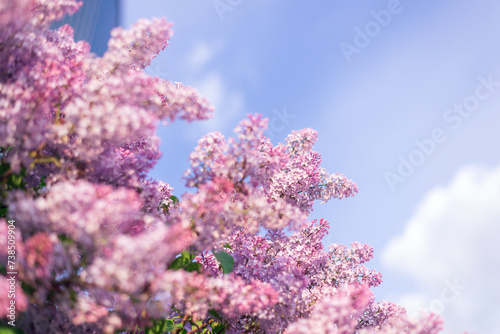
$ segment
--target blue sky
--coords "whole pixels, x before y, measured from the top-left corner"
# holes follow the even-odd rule
[[[498,237],[500,230],[500,161],[499,145],[500,103],[500,4],[492,1],[353,1],[264,1],[234,0],[206,1],[180,0],[126,0],[123,7],[123,24],[127,27],[140,18],[165,17],[175,24],[170,46],[147,69],[148,73],[195,87],[210,100],[216,109],[213,120],[190,125],[176,123],[160,129],[163,157],[150,176],[169,182],[179,194],[184,191],[180,178],[188,165],[187,158],[201,136],[211,131],[219,131],[229,136],[237,123],[249,113],[260,113],[274,121],[274,130],[268,132],[274,143],[281,142],[291,130],[310,127],[318,130],[319,140],[315,147],[323,156],[323,166],[331,172],[340,172],[357,182],[360,191],[356,197],[316,206],[313,218],[323,217],[331,222],[331,231],[325,243],[349,244],[354,240],[375,246],[375,259],[369,264],[382,272],[384,283],[374,291],[378,298],[403,303],[412,314],[422,309],[433,309],[446,319],[446,332],[496,333],[495,320],[500,316],[498,278],[500,274]]]

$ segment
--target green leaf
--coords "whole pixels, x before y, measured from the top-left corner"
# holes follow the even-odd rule
[[[186,250],[181,253],[181,257],[183,257],[189,260],[193,259],[192,258],[190,252],[187,250]]]
[[[169,266],[168,268],[173,270],[184,269],[189,272],[195,271],[199,272],[201,268],[201,264],[197,262],[193,262],[193,261],[196,256],[196,254],[192,254],[187,250],[185,250],[176,258],[174,260]]]
[[[31,285],[24,283],[26,282],[22,282],[21,287],[23,291],[26,295],[31,296],[37,290],[32,286]]]
[[[69,289],[69,297],[72,303],[76,304],[78,300],[78,293],[73,289]]]
[[[199,320],[201,321],[195,321],[194,324],[197,329],[198,329],[203,326],[203,321]],[[192,322],[191,324],[193,324]]]
[[[207,312],[215,318],[219,320],[221,320],[222,319],[218,312],[216,310],[212,309],[211,309]]]
[[[233,250],[233,248],[228,244],[230,243],[227,243],[222,247],[227,248],[231,250]]]
[[[190,262],[185,268],[186,271],[191,272],[195,272],[193,271],[200,272],[201,268],[201,263],[197,262]]]
[[[214,252],[214,255],[217,259],[222,267],[224,275],[229,273],[233,271],[234,266],[234,259],[231,255],[224,251],[220,251],[218,252]]]
[[[176,324],[170,319],[168,319],[164,322],[166,323],[166,327],[165,331],[168,332],[170,332],[177,328]]]
[[[74,244],[75,242],[69,237],[63,234],[58,234],[58,239],[62,242],[60,243],[67,244]]]
[[[167,329],[167,321],[168,319],[161,321],[157,321],[156,323],[158,326],[158,332],[161,333],[165,333]]]
[[[7,216],[8,211],[8,207],[3,205],[4,204],[0,204],[0,217],[6,218]]]
[[[163,325],[161,334],[162,333],[167,332],[167,333],[176,331],[177,332],[180,330],[184,331],[183,327],[185,326],[181,323],[174,323],[173,320],[169,319],[166,319]]]
[[[24,334],[24,331],[20,329],[10,326],[0,324],[0,334]]]
[[[10,177],[9,184],[14,188],[20,188],[22,183],[23,176],[19,174],[11,174]]]
[[[172,262],[168,268],[171,269],[176,270],[181,269],[187,266],[190,262],[189,258],[188,258],[181,256],[179,257],[178,257]]]
[[[219,324],[215,326],[212,326],[212,333],[224,334],[225,332],[225,326],[223,324]]]
[[[2,175],[7,172],[10,168],[10,164],[8,163],[4,163],[0,164],[0,175]]]
[[[170,198],[173,202],[174,204],[179,203],[179,199],[177,197],[172,195],[171,197],[170,195]]]

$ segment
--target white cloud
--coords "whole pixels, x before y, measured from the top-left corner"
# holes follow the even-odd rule
[[[403,233],[389,242],[382,255],[382,262],[391,269],[407,274],[418,282],[421,290],[408,292],[400,296],[398,302],[407,307],[410,314],[423,308],[436,311],[444,317],[446,329],[455,332],[467,330],[485,334],[497,333],[496,321],[500,316],[500,290],[497,285],[500,274],[500,244],[498,239],[500,235],[500,167],[489,169],[473,166],[461,169],[448,186],[434,189],[429,192],[418,207],[413,217],[409,220]]]
[[[204,94],[204,96],[208,98],[211,104],[217,107],[223,102],[225,90],[226,90],[224,82],[222,77],[220,73],[215,71],[210,73],[205,77],[198,83],[196,85],[197,89]]]
[[[190,132],[187,133],[190,137],[199,138],[201,130],[204,134],[213,131],[218,131],[222,132],[230,130],[236,125],[236,121],[243,118],[244,102],[244,97],[242,93],[238,91],[234,91],[228,88],[220,72],[216,71],[212,71],[198,81],[193,85],[215,107],[215,111],[211,119],[204,122],[198,123],[198,126],[192,127]]]
[[[200,70],[204,68],[216,55],[222,47],[221,43],[210,44],[202,40],[198,40],[194,45],[192,49],[188,54],[187,61],[188,66],[191,70],[195,72]]]

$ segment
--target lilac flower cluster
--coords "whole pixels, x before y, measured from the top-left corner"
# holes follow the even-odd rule
[[[182,119],[189,122],[209,118],[214,108],[192,88],[145,75],[144,70],[167,45],[173,30],[165,19],[141,20],[130,29],[113,29],[107,52],[100,59],[89,53],[89,44],[73,41],[73,29],[67,25],[55,31],[49,29],[50,23],[76,11],[80,5],[73,0],[0,0],[0,310],[0,318],[5,320],[9,283],[7,279],[7,217],[16,219],[16,270],[21,287],[16,293],[17,325],[27,333],[196,333],[390,333],[429,334],[438,332],[442,322],[432,314],[417,321],[407,318],[404,309],[388,302],[376,303],[370,290],[382,282],[380,274],[363,266],[373,255],[373,248],[353,242],[350,248],[334,244],[326,251],[322,242],[330,227],[326,220],[307,221],[314,201],[354,196],[358,186],[341,174],[330,174],[320,166],[322,157],[312,149],[318,134],[310,129],[291,132],[284,143],[275,146],[264,135],[268,122],[259,115],[251,115],[237,126],[235,139],[214,132],[202,138],[190,156],[191,168],[184,176],[187,185],[195,190],[178,199],[167,183],[147,179],[148,173],[160,157],[159,140],[155,134],[157,123]]]
[[[305,129],[298,131],[294,131],[286,138],[287,150],[289,153],[289,158],[285,166],[277,173],[273,177],[272,184],[269,192],[272,198],[283,198],[288,202],[293,204],[306,213],[310,213],[314,200],[321,199],[323,203],[332,198],[342,198],[352,196],[356,194],[358,190],[356,185],[351,181],[346,179],[344,175],[338,173],[331,175],[324,169],[320,167],[321,161],[321,156],[316,152],[312,150],[312,148],[317,139],[317,132],[311,129]]]
[[[255,279],[269,283],[279,294],[278,302],[273,306],[261,312],[251,321],[259,320],[259,324],[266,328],[267,332],[282,332],[291,323],[310,316],[312,311],[316,308],[316,303],[331,295],[344,286],[361,286],[366,288],[380,284],[381,280],[379,273],[373,270],[369,270],[361,265],[372,257],[374,251],[366,245],[353,244],[351,250],[345,247],[335,246],[328,251],[324,250],[322,240],[328,232],[329,224],[325,219],[319,221],[305,222],[297,232],[287,235],[281,230],[269,230],[265,236],[257,235],[248,236],[241,232],[235,234],[226,240],[231,249],[229,250],[235,261],[235,267],[233,273],[249,282]],[[202,254],[198,259],[203,265],[206,273],[214,277],[221,277],[222,273],[213,257],[208,254]],[[232,328],[249,327],[248,322],[238,319],[231,323]],[[373,317],[377,319],[383,319],[381,313],[379,317]]]

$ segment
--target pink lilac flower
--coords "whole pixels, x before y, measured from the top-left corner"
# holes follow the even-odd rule
[[[359,285],[343,285],[332,296],[326,296],[318,302],[309,318],[301,319],[289,325],[285,332],[290,334],[307,333],[314,333],[351,334],[355,333],[355,329],[357,325],[357,317],[363,310],[373,297],[373,293],[365,286]]]
[[[371,270],[362,265],[364,263],[373,258],[373,248],[367,245],[362,245],[356,242],[353,242],[350,249],[343,245],[334,244],[329,246],[329,267],[327,273],[328,279],[333,281],[337,284],[346,283],[355,283],[360,282],[369,286],[378,286],[382,281],[381,274],[374,270]]]
[[[428,314],[424,315],[419,319],[410,319],[405,313],[401,312],[391,317],[387,318],[381,326],[371,327],[366,327],[359,330],[359,334],[398,334],[402,333],[415,334],[438,334],[443,328],[443,322],[441,318],[434,314]]]
[[[169,310],[172,303],[186,314],[191,314],[193,318],[202,319],[206,317],[210,309],[217,310],[231,326],[237,326],[243,323],[242,317],[258,317],[261,310],[273,305],[277,302],[277,294],[270,284],[255,280],[247,282],[234,275],[214,278],[203,275],[181,271],[167,271],[152,285],[152,291],[157,295],[156,306],[165,310]]]
[[[269,194],[273,199],[281,198],[298,207],[306,213],[310,213],[312,206],[314,200],[321,199],[323,203],[333,198],[342,198],[352,196],[356,194],[358,190],[356,185],[351,181],[346,179],[344,175],[340,174],[330,174],[324,169],[319,166],[321,162],[321,156],[316,152],[312,150],[312,148],[317,139],[317,132],[311,129],[304,129],[299,131],[294,131],[286,138],[287,150],[290,156],[285,166],[278,172],[272,176],[272,183],[269,189]]]

